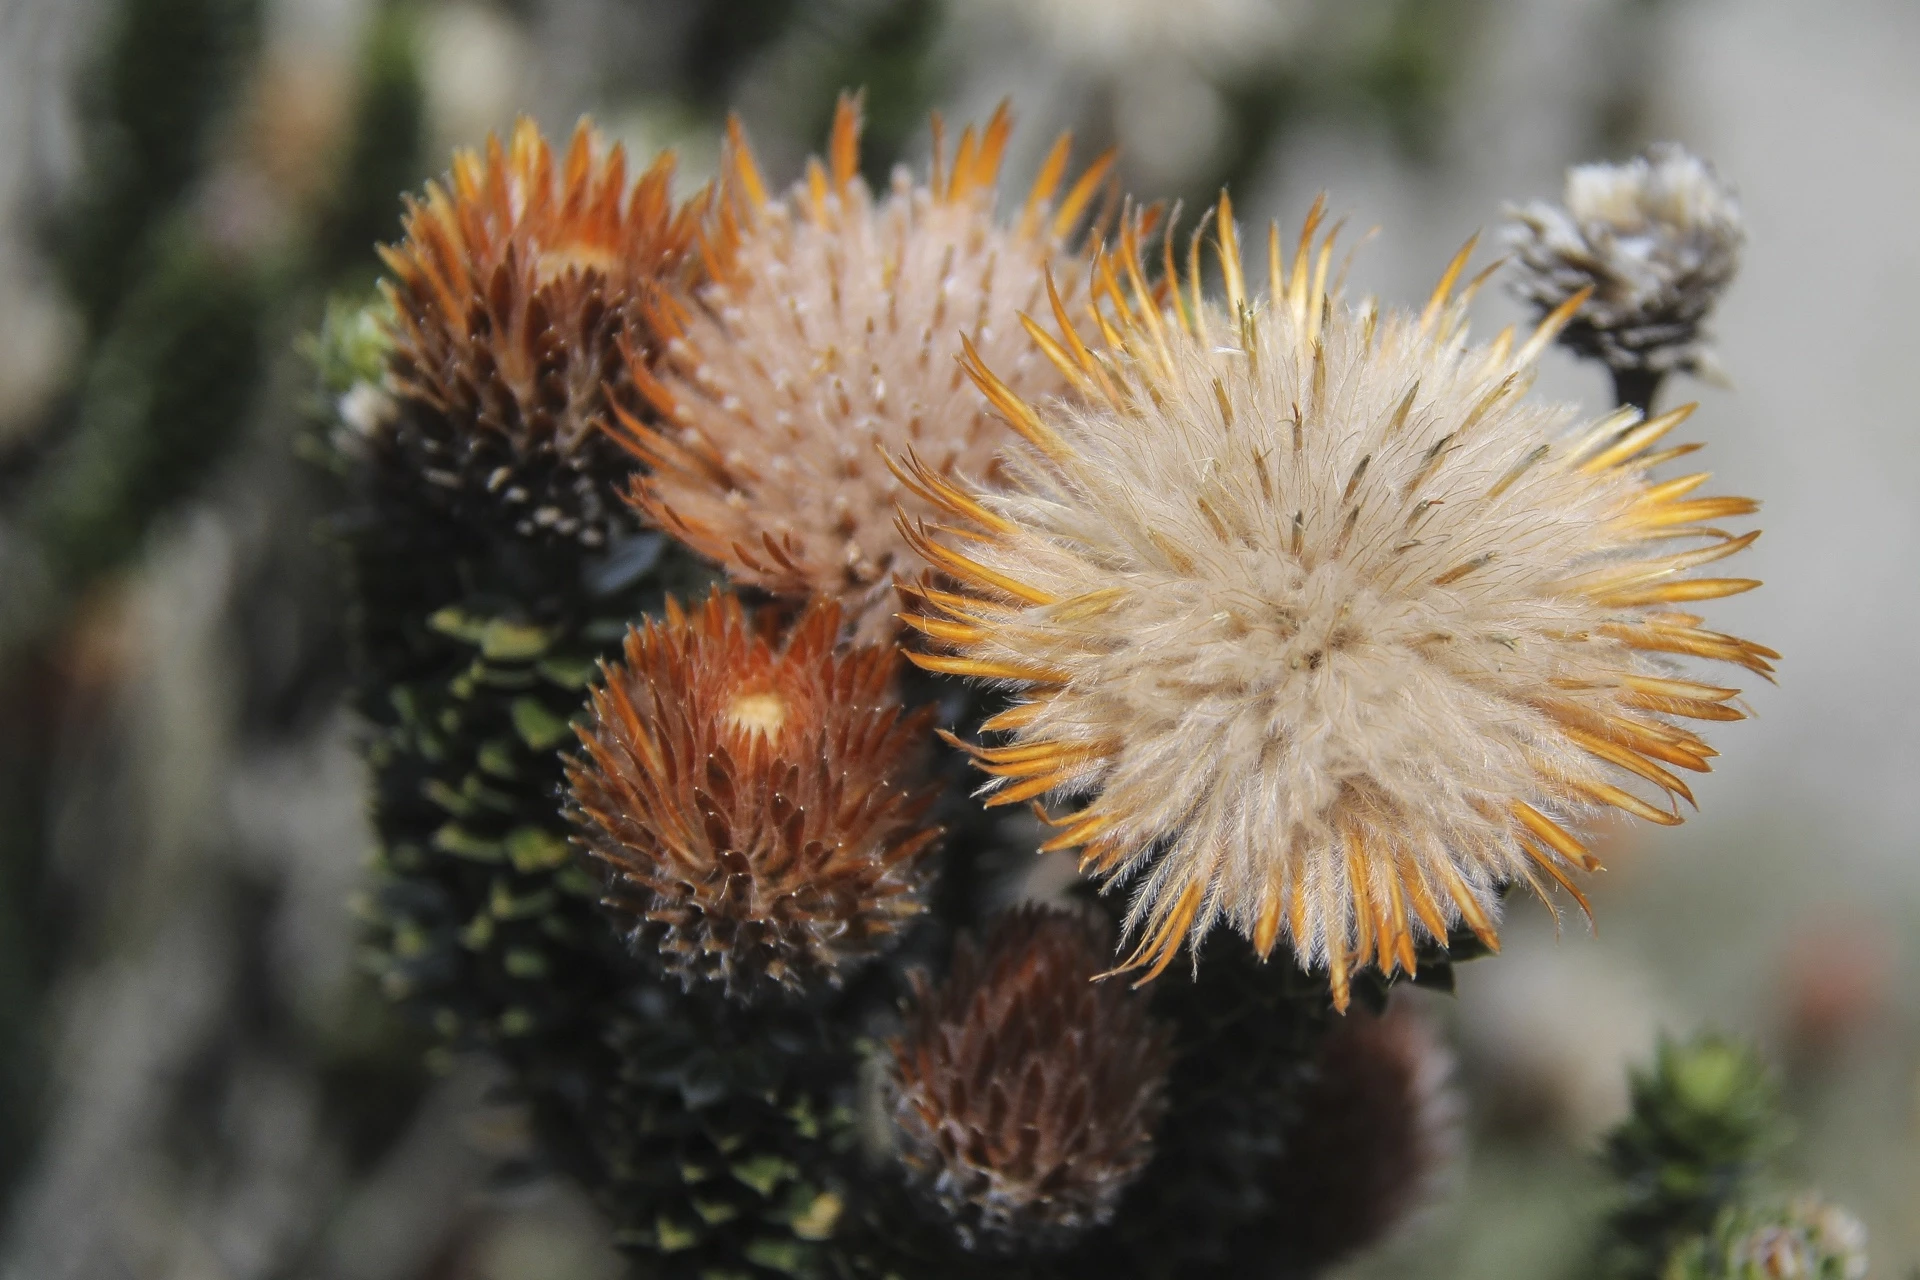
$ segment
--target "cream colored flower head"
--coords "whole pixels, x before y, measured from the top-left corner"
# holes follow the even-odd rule
[[[1344,303],[1326,284],[1332,236],[1313,249],[1318,207],[1290,261],[1271,235],[1269,296],[1248,293],[1226,200],[1217,223],[1226,305],[1200,298],[1197,235],[1183,285],[1168,248],[1164,294],[1147,286],[1133,227],[1094,273],[1099,335],[1090,343],[1071,328],[1050,349],[1081,403],[1022,399],[975,352],[968,370],[1027,443],[1009,457],[1009,488],[963,490],[902,468],[957,523],[911,525],[914,543],[953,588],[927,584],[911,622],[948,651],[914,656],[924,668],[996,681],[1018,697],[983,729],[1010,734],[1005,745],[972,747],[995,802],[1081,799],[1046,848],[1081,848],[1085,871],[1131,888],[1132,960],[1156,973],[1221,922],[1247,934],[1263,955],[1285,940],[1301,964],[1323,968],[1342,1008],[1356,968],[1414,969],[1417,944],[1464,925],[1493,946],[1499,888],[1515,881],[1541,889],[1595,863],[1573,829],[1606,806],[1670,825],[1691,793],[1675,770],[1705,771],[1713,752],[1686,720],[1738,720],[1734,689],[1681,676],[1668,660],[1687,655],[1766,673],[1771,651],[1709,630],[1683,608],[1758,584],[1690,573],[1750,544],[1711,523],[1755,511],[1752,500],[1695,496],[1705,474],[1659,480],[1655,469],[1690,449],[1655,449],[1686,410],[1643,421],[1631,409],[1592,423],[1527,395],[1536,359],[1580,300],[1577,296],[1521,343],[1509,329],[1484,346],[1466,340],[1460,254],[1421,314]]]
[[[733,130],[720,215],[708,245],[710,283],[679,319],[681,331],[657,377],[637,366],[634,379],[666,420],[661,426],[623,418],[621,434],[651,467],[635,484],[631,500],[649,519],[724,567],[731,578],[786,596],[828,595],[842,600],[863,639],[879,639],[896,631],[893,576],[919,564],[892,523],[897,501],[925,514],[889,471],[883,455],[911,453],[941,474],[981,479],[1011,435],[983,404],[956,363],[964,333],[1024,395],[1051,396],[1068,382],[1023,334],[1019,314],[1044,305],[1049,267],[1077,281],[1086,274],[1075,236],[1111,165],[1104,157],[1067,186],[1068,137],[1057,141],[1016,218],[996,216],[996,179],[1012,122],[1004,106],[978,134],[969,126],[950,157],[935,118],[933,171],[923,185],[897,170],[890,191],[876,199],[858,174],[860,120],[857,99],[841,99],[827,161],[810,163],[806,179],[781,199],[770,198],[736,124]]]
[[[1560,336],[1563,343],[1614,368],[1718,374],[1703,322],[1736,272],[1746,230],[1737,198],[1707,162],[1676,144],[1657,144],[1625,164],[1586,164],[1568,170],[1562,206],[1539,202],[1512,209],[1507,238],[1517,257],[1514,292],[1547,314],[1584,289],[1591,293]]]

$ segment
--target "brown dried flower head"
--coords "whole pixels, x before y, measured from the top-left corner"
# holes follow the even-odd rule
[[[1510,329],[1483,346],[1467,343],[1460,253],[1421,314],[1346,303],[1326,285],[1333,236],[1314,248],[1318,206],[1291,261],[1270,233],[1270,298],[1250,298],[1226,200],[1217,222],[1227,306],[1198,297],[1200,237],[1164,295],[1143,286],[1138,237],[1124,227],[1117,260],[1096,273],[1104,334],[1055,349],[1083,402],[1028,403],[976,358],[969,371],[1029,443],[1008,461],[1011,489],[960,494],[920,485],[964,529],[908,528],[916,547],[960,589],[921,591],[925,609],[907,620],[953,652],[914,655],[923,668],[998,681],[1025,697],[982,727],[1013,734],[1010,745],[972,748],[999,805],[1052,795],[1088,797],[1046,848],[1082,848],[1085,871],[1136,886],[1128,924],[1141,943],[1128,964],[1159,974],[1184,943],[1228,922],[1267,954],[1285,937],[1302,966],[1324,968],[1342,1009],[1356,966],[1413,969],[1421,935],[1441,945],[1460,922],[1493,946],[1499,885],[1560,883],[1585,906],[1568,872],[1598,865],[1569,827],[1605,806],[1670,826],[1693,796],[1674,769],[1705,771],[1714,752],[1687,722],[1739,720],[1738,690],[1685,677],[1670,659],[1692,657],[1768,673],[1771,650],[1704,628],[1692,605],[1757,587],[1755,580],[1690,574],[1751,544],[1712,523],[1756,510],[1749,498],[1697,496],[1706,472],[1660,480],[1655,469],[1693,449],[1656,447],[1693,406],[1645,420],[1631,408],[1575,426],[1572,411],[1527,397],[1538,357],[1583,298],[1576,294],[1522,343]]]
[[[844,966],[878,952],[922,906],[920,892],[932,871],[925,856],[940,832],[925,821],[936,794],[916,776],[931,710],[908,715],[892,693],[897,656],[889,646],[835,651],[841,613],[834,602],[815,603],[780,644],[750,626],[737,599],[716,591],[690,616],[670,599],[664,617],[629,630],[622,662],[608,665],[580,735],[587,749],[567,762],[580,843],[606,876],[606,902],[638,955],[654,955],[687,985],[713,981],[743,1000],[780,988],[796,992],[839,982]]]
[[[1516,294],[1546,315],[1583,290],[1590,292],[1559,337],[1562,343],[1617,370],[1681,371],[1716,375],[1718,369],[1703,323],[1736,272],[1745,238],[1744,220],[1736,196],[1707,162],[1676,144],[1657,144],[1625,164],[1585,164],[1568,170],[1562,205],[1536,201],[1508,211],[1513,220],[1506,236],[1518,259],[1511,280]]]
[[[621,146],[606,148],[583,120],[559,164],[531,121],[522,119],[506,147],[490,137],[484,158],[468,150],[455,153],[447,188],[429,182],[423,197],[407,201],[402,242],[380,249],[390,275],[382,284],[394,314],[390,381],[402,411],[386,428],[401,465],[413,468],[453,502],[477,496],[511,508],[519,533],[549,533],[597,544],[621,513],[614,496],[633,464],[602,431],[611,406],[638,409],[628,368],[652,359],[656,344],[647,322],[656,290],[685,285],[705,197],[677,206],[671,201],[672,156],[664,154],[632,185]]]
[[[1381,1016],[1356,1010],[1325,1036],[1315,1055],[1315,1073],[1301,1100],[1299,1118],[1287,1131],[1279,1174],[1265,1190],[1277,1213],[1261,1227],[1288,1263],[1283,1274],[1316,1274],[1377,1243],[1401,1226],[1436,1192],[1459,1146],[1460,1103],[1452,1088],[1453,1057],[1427,1020],[1398,1004]]]
[[[892,1106],[899,1156],[923,1191],[945,1211],[966,1248],[983,1251],[1028,1251],[1061,1246],[1082,1230],[1109,1221],[1125,1188],[1150,1160],[1171,1060],[1170,1035],[1149,1017],[1145,999],[1117,984],[1092,982],[1111,945],[1104,924],[1059,908],[1026,905],[996,919],[981,947],[962,938],[945,981],[934,989],[916,974],[916,997],[904,1034],[893,1042]]]
[[[827,162],[810,161],[806,179],[783,198],[771,199],[735,122],[716,226],[707,249],[711,274],[656,376],[642,367],[633,375],[666,422],[659,426],[623,417],[623,437],[650,466],[633,484],[632,502],[652,521],[724,567],[733,578],[791,598],[819,593],[841,598],[866,639],[894,634],[892,577],[914,560],[892,524],[896,500],[923,515],[927,509],[891,475],[882,454],[918,457],[938,475],[986,476],[1009,433],[983,406],[955,364],[965,334],[1023,394],[1047,398],[1068,386],[1022,331],[1021,313],[1045,304],[1048,267],[1057,268],[1072,299],[1086,264],[1074,252],[1075,234],[1111,163],[1102,157],[1055,201],[1066,174],[1070,140],[1063,136],[1048,156],[1019,216],[1009,225],[995,218],[996,180],[1012,122],[1004,105],[979,135],[969,126],[949,158],[936,116],[932,172],[924,185],[897,170],[890,191],[876,199],[858,173],[860,116],[856,99],[841,99]]]

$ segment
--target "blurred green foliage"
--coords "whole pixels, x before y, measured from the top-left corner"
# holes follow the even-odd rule
[[[1704,1034],[1686,1041],[1662,1041],[1652,1067],[1631,1076],[1631,1113],[1606,1139],[1606,1161],[1622,1188],[1622,1200],[1609,1219],[1599,1273],[1611,1280],[1659,1280],[1670,1255],[1683,1243],[1712,1229],[1724,1211],[1742,1201],[1786,1136],[1776,1081],[1751,1047],[1736,1039]]]
[[[71,205],[53,225],[52,245],[63,285],[78,304],[92,334],[106,331],[118,306],[146,272],[142,260],[155,252],[155,232],[193,185],[212,143],[212,128],[230,102],[259,40],[260,0],[128,0],[115,10],[104,37],[99,72],[82,80],[91,89],[82,103],[84,172]]]
[[[8,588],[10,615],[0,665],[0,1074],[0,1197],[12,1186],[34,1150],[37,1121],[45,1099],[46,994],[74,943],[74,920],[83,908],[48,868],[57,739],[71,714],[66,653],[89,593],[139,555],[155,523],[193,496],[262,428],[281,430],[288,417],[263,402],[291,333],[309,324],[321,292],[341,278],[369,279],[371,242],[397,229],[397,193],[418,180],[423,108],[411,23],[400,6],[387,6],[374,23],[354,115],[341,155],[314,157],[334,173],[318,208],[300,211],[291,244],[266,246],[233,239],[214,225],[207,206],[209,180],[232,140],[234,116],[260,72],[262,0],[121,0],[107,8],[96,51],[78,77],[80,170],[69,195],[45,224],[45,255],[83,322],[70,384],[7,460],[8,487],[1,515],[29,548],[33,577]],[[265,595],[298,593],[308,581],[295,574],[267,585]]]
[[[314,275],[336,287],[371,281],[377,265],[370,246],[399,238],[400,194],[415,187],[429,164],[423,153],[426,105],[418,63],[419,19],[411,4],[393,4],[377,14],[367,38],[360,70],[361,82],[339,176],[321,212],[314,236]]]
[[[257,385],[263,360],[261,327],[268,300],[258,272],[183,233],[158,252],[153,268],[134,281],[91,355],[68,436],[47,463],[25,512],[58,581],[79,585],[119,565],[138,549],[151,521],[192,490],[232,447],[240,433]]]

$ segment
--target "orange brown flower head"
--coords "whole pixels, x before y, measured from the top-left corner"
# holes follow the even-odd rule
[[[915,656],[928,669],[996,681],[1021,695],[982,727],[1011,734],[1008,745],[972,747],[996,804],[1084,797],[1046,848],[1080,848],[1087,873],[1133,886],[1131,967],[1159,974],[1183,944],[1226,922],[1268,954],[1284,939],[1301,965],[1324,970],[1341,1009],[1356,967],[1413,970],[1422,937],[1440,945],[1461,924],[1493,947],[1500,885],[1562,886],[1585,906],[1571,873],[1597,865],[1574,830],[1604,808],[1672,826],[1714,753],[1693,723],[1742,719],[1736,689],[1702,681],[1672,665],[1687,658],[1769,673],[1770,649],[1708,629],[1691,607],[1759,585],[1751,579],[1694,574],[1751,544],[1716,524],[1757,509],[1749,498],[1701,496],[1705,472],[1666,478],[1660,468],[1694,448],[1661,446],[1688,409],[1645,420],[1631,408],[1590,423],[1528,396],[1537,358],[1584,297],[1576,295],[1522,341],[1510,329],[1483,346],[1466,340],[1460,254],[1421,313],[1346,303],[1327,282],[1332,234],[1315,245],[1319,206],[1291,256],[1270,232],[1267,298],[1250,294],[1226,200],[1217,221],[1225,306],[1198,296],[1200,236],[1161,294],[1144,287],[1138,239],[1124,228],[1113,266],[1096,274],[1104,335],[1057,349],[1084,404],[1031,404],[976,358],[969,371],[1029,443],[1008,461],[1009,488],[958,495],[920,486],[957,526],[908,525],[915,546],[958,587],[925,590],[911,622],[950,652]]]
[[[608,665],[580,735],[586,750],[567,762],[579,843],[605,876],[605,902],[639,956],[655,956],[688,987],[711,981],[743,1001],[780,989],[800,992],[838,983],[848,966],[876,953],[922,908],[921,892],[933,869],[925,856],[940,832],[925,820],[936,795],[917,775],[930,712],[906,713],[892,691],[896,657],[890,647],[836,651],[840,612],[833,602],[815,603],[780,644],[750,625],[736,598],[716,592],[689,615],[670,600],[664,617],[629,630],[622,662]]]
[[[612,407],[639,408],[628,367],[651,359],[658,345],[647,321],[656,291],[685,284],[705,197],[677,207],[671,200],[672,156],[663,154],[635,183],[629,183],[622,147],[606,148],[584,120],[559,161],[529,119],[520,121],[506,147],[492,137],[484,154],[456,152],[447,187],[430,182],[421,198],[407,200],[402,242],[380,248],[389,276],[382,284],[394,314],[390,382],[402,411],[385,430],[393,464],[427,480],[425,491],[449,502],[505,507],[519,533],[575,537],[594,545],[627,520],[616,497],[633,464],[602,430]]]
[[[920,1190],[944,1211],[966,1248],[984,1252],[1036,1251],[1063,1246],[1082,1230],[1109,1221],[1125,1188],[1150,1160],[1171,1061],[1170,1034],[1149,1017],[1146,999],[1116,984],[1089,981],[1104,965],[1110,943],[1105,925],[1062,908],[1026,906],[998,917],[980,946],[962,938],[945,981],[935,989],[920,976],[904,1034],[892,1042],[891,1096],[898,1154]]]
[[[897,170],[890,189],[876,198],[858,174],[860,116],[856,99],[843,98],[836,116],[828,161],[811,161],[805,180],[782,198],[770,198],[736,123],[733,129],[718,216],[708,246],[711,275],[659,371],[634,373],[665,421],[658,426],[623,417],[622,435],[650,469],[633,483],[632,502],[653,522],[725,568],[730,577],[790,598],[820,593],[841,598],[865,639],[894,634],[892,579],[915,561],[892,524],[896,501],[927,511],[890,473],[883,454],[912,455],[938,475],[986,476],[1010,434],[984,407],[955,364],[963,336],[991,357],[1021,393],[1045,399],[1068,386],[1022,331],[1021,313],[1046,305],[1048,268],[1057,268],[1069,300],[1079,295],[1085,264],[1076,235],[1110,165],[1105,158],[1067,185],[1068,138],[1062,137],[1046,160],[1020,214],[1009,223],[995,217],[996,181],[1012,122],[1004,106],[979,133],[968,127],[949,156],[936,117],[932,171],[924,184]]]

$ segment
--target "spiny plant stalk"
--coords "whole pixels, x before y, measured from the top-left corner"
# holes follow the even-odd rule
[[[1783,1137],[1777,1086],[1752,1049],[1733,1039],[1709,1035],[1686,1041],[1663,1041],[1650,1068],[1632,1074],[1630,1115],[1606,1139],[1606,1161],[1623,1188],[1622,1201],[1609,1220],[1600,1274],[1613,1280],[1657,1280],[1676,1247],[1711,1230],[1722,1212],[1742,1201]]]
[[[330,447],[358,502],[337,527],[351,577],[379,851],[366,904],[369,960],[387,993],[435,1033],[443,1053],[484,1047],[507,1063],[551,1157],[599,1190],[628,1242],[669,1260],[660,1275],[740,1271],[755,1257],[788,1259],[836,1220],[823,1186],[799,1180],[793,1151],[820,1135],[834,1104],[811,1097],[787,1066],[794,1060],[835,1062],[803,1020],[749,1023],[676,990],[627,949],[599,912],[600,881],[575,861],[563,805],[563,757],[598,661],[616,654],[630,622],[706,576],[660,536],[643,531],[617,499],[633,464],[602,432],[612,406],[637,409],[622,371],[653,342],[642,318],[651,290],[692,274],[696,205],[669,205],[664,164],[629,187],[621,160],[583,128],[560,160],[524,125],[508,146],[457,159],[449,190],[433,187],[410,210],[382,303],[337,315],[323,347],[342,410]]]

